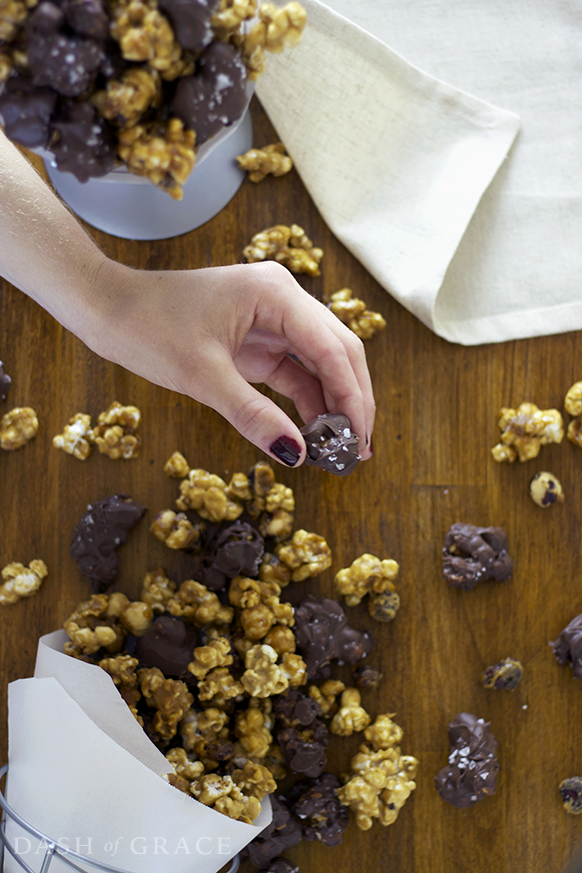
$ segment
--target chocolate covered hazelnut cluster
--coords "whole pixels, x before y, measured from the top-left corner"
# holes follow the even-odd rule
[[[245,850],[258,869],[295,869],[280,853],[305,838],[333,846],[341,843],[351,808],[360,827],[369,827],[374,819],[390,825],[414,786],[415,759],[403,757],[397,744],[403,733],[387,713],[372,717],[361,696],[381,678],[371,666],[366,681],[362,669],[356,670],[350,686],[331,675],[336,664],[358,665],[373,650],[371,633],[352,627],[339,601],[307,595],[295,606],[283,597],[289,585],[321,573],[331,565],[331,550],[322,536],[294,527],[294,498],[292,490],[278,482],[270,465],[260,461],[246,474],[234,473],[229,482],[210,472],[190,466],[182,453],[175,452],[164,465],[165,474],[178,480],[177,509],[158,512],[151,527],[152,534],[170,547],[186,550],[192,576],[179,584],[158,567],[144,575],[139,600],[132,601],[122,592],[105,593],[118,571],[116,550],[145,510],[124,494],[91,504],[73,536],[73,553],[98,592],[77,607],[64,624],[69,637],[65,653],[100,666],[110,677],[135,718],[175,769],[167,778],[175,788],[230,817],[251,824],[258,816],[264,796],[271,795],[273,822]],[[343,784],[327,770],[327,748],[332,737],[348,737],[361,732],[366,740]],[[276,795],[277,783],[290,774],[299,777],[285,798]],[[95,561],[106,552],[107,560]]]
[[[73,173],[81,181],[105,175],[122,162],[134,174],[144,176],[175,199],[183,198],[182,187],[194,166],[198,147],[240,118],[248,104],[247,83],[265,70],[265,52],[278,52],[298,44],[307,19],[303,7],[294,0],[281,8],[252,0],[66,0],[10,0],[2,5],[0,20],[0,115],[7,136],[19,145],[49,149],[59,170]]]

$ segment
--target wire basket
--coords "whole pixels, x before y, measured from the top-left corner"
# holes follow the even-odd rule
[[[0,789],[0,805],[3,811],[0,827],[0,870],[3,870],[5,849],[27,873],[37,873],[22,857],[8,839],[6,831],[7,820],[11,819],[30,835],[39,840],[46,846],[44,859],[38,873],[47,873],[55,856],[68,867],[78,873],[86,873],[87,866],[109,873],[130,873],[130,872],[101,861],[96,860],[70,849],[32,826],[10,807],[2,791]],[[236,873],[241,862],[237,854],[223,873]],[[4,765],[0,770],[0,781],[8,772],[8,765]]]

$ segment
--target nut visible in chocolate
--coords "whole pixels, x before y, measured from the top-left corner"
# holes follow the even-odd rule
[[[300,431],[305,440],[307,448],[306,464],[318,466],[324,470],[339,476],[347,476],[352,472],[361,459],[358,449],[359,440],[357,435],[352,433],[349,420],[346,416],[336,413],[327,413],[318,416],[302,427]]]
[[[557,502],[564,502],[564,497],[563,490],[560,482],[552,473],[545,471],[541,471],[534,476],[529,485],[529,492],[532,499],[537,505],[543,508],[547,508]]]
[[[451,586],[466,591],[471,590],[480,582],[492,579],[499,581],[505,581],[510,578],[513,568],[513,563],[508,553],[508,542],[506,533],[499,527],[490,527],[484,528],[462,523],[454,523],[446,535],[443,551],[443,574]]]
[[[570,814],[577,815],[582,813],[582,777],[575,776],[564,779],[560,784],[559,789],[564,809]]]
[[[130,530],[136,525],[146,512],[146,508],[136,503],[127,494],[116,494],[89,505],[73,531],[70,549],[71,554],[81,572],[89,578],[93,592],[103,593],[116,578],[119,566],[119,557],[116,550],[127,541]]]
[[[458,808],[469,808],[487,796],[495,794],[497,773],[499,769],[496,753],[497,742],[487,723],[481,718],[469,713],[460,713],[448,726],[450,749],[448,763],[435,777],[435,787],[442,798]]]
[[[523,668],[520,662],[512,658],[505,658],[499,663],[489,667],[484,672],[482,678],[482,683],[485,688],[499,690],[514,690],[520,682],[523,676]]]
[[[352,664],[369,654],[373,645],[373,637],[366,631],[359,631],[349,626],[345,612],[340,604],[336,601],[324,598],[320,599],[308,594],[301,602],[295,613],[295,631],[298,650],[305,656],[308,678],[312,678],[333,659]]]
[[[562,665],[568,663],[572,669],[574,678],[582,679],[582,613],[573,619],[561,632],[557,640],[549,643],[552,649],[558,663]]]
[[[337,791],[340,786],[338,779],[329,772],[324,772],[321,776],[315,779],[309,779],[301,780],[293,786],[289,794],[289,801],[292,811],[301,820],[303,837],[310,841],[317,841],[329,846],[339,845],[343,840],[343,834],[349,822],[347,810],[340,802],[337,795]]]

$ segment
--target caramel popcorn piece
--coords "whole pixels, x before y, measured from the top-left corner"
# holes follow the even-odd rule
[[[73,655],[77,654],[90,655],[95,654],[101,647],[113,654],[121,651],[126,639],[126,632],[119,622],[120,611],[114,610],[115,615],[108,612],[110,597],[103,594],[95,594],[89,599],[79,604],[76,609],[66,620],[63,625],[72,643],[65,643],[64,649],[67,654]],[[121,595],[125,600],[123,607],[129,602],[125,595]],[[116,595],[111,595],[111,599],[115,604],[118,599],[112,600]]]
[[[157,668],[143,668],[138,671],[137,675],[142,695],[148,705],[156,710],[151,726],[151,733],[156,741],[165,741],[170,740],[176,735],[179,723],[193,703],[193,697],[183,681],[165,678],[162,672]]]
[[[352,562],[351,567],[342,569],[337,573],[334,580],[338,594],[344,597],[347,606],[357,606],[365,596],[371,592],[378,594],[387,591],[395,591],[393,580],[398,576],[399,566],[397,562],[391,559],[381,560],[367,552]]]
[[[188,669],[197,679],[202,680],[206,677],[207,673],[217,667],[225,667],[233,664],[233,658],[230,653],[231,649],[230,642],[224,637],[220,637],[216,640],[213,640],[209,645],[195,648],[194,651],[194,660],[188,665]]]
[[[94,433],[91,427],[91,420],[89,414],[78,413],[72,417],[64,428],[63,433],[55,436],[52,441],[53,447],[61,449],[67,453],[72,455],[80,460],[84,460],[89,456],[94,439]]]
[[[351,809],[355,814],[357,826],[363,830],[368,830],[376,819],[384,826],[392,824],[396,819],[400,810],[416,786],[414,779],[419,762],[414,757],[402,755],[400,747],[396,745],[402,737],[402,730],[391,721],[391,716],[383,714],[377,718],[375,723],[367,728],[364,735],[368,741],[373,740],[374,746],[362,744],[358,753],[351,759],[351,776],[337,793],[341,803]]]
[[[233,41],[241,47],[243,60],[247,67],[249,80],[256,80],[266,67],[264,50],[274,53],[281,53],[286,46],[293,47],[299,43],[307,18],[304,8],[297,2],[293,1],[280,8],[270,3],[264,3],[259,6],[259,20],[247,34],[242,34]]]
[[[227,625],[233,621],[234,611],[231,607],[224,606],[220,601],[216,593],[210,591],[203,584],[193,580],[185,580],[176,593],[167,603],[167,610],[172,616],[179,617],[192,621],[199,627],[212,624]]]
[[[126,654],[120,654],[110,658],[104,658],[99,661],[99,666],[111,676],[115,685],[120,686],[132,687],[137,685],[137,677],[135,670],[139,663],[138,659]]]
[[[568,439],[577,446],[582,448],[582,382],[576,382],[571,386],[566,395],[564,403],[565,409],[571,415],[576,417],[568,424],[567,435]]]
[[[261,181],[269,174],[278,177],[287,173],[293,168],[293,163],[290,157],[286,155],[284,143],[277,143],[265,146],[261,149],[251,149],[244,154],[236,158],[239,168],[248,172],[250,181],[257,183]]]
[[[264,638],[264,643],[274,649],[277,653],[280,656],[286,653],[294,653],[296,649],[296,640],[293,631],[288,627],[281,625],[275,625],[267,634]]]
[[[155,614],[161,614],[166,611],[169,601],[175,596],[176,590],[176,584],[168,578],[162,568],[159,568],[146,574],[143,582],[140,596],[142,601],[150,605]]]
[[[135,406],[124,407],[115,400],[106,411],[99,414],[98,423],[94,430],[94,440],[98,447],[100,452],[113,459],[130,459],[138,456],[141,443],[141,438],[134,433],[140,421],[141,413]]]
[[[361,705],[361,696],[359,691],[355,688],[346,688],[342,694],[340,708],[333,718],[330,725],[330,731],[339,736],[350,736],[355,732],[363,731],[369,725],[371,720],[369,715]]]
[[[44,562],[39,559],[31,560],[29,567],[17,562],[12,562],[2,569],[3,582],[0,586],[0,606],[12,605],[23,598],[32,596],[38,592],[44,579],[48,574],[48,570]]]
[[[386,327],[386,322],[381,314],[368,310],[365,303],[360,299],[353,297],[353,292],[348,288],[344,288],[331,295],[328,308],[362,340],[368,339]]]
[[[232,500],[227,493],[227,485],[221,477],[200,469],[191,469],[187,478],[180,483],[180,496],[176,502],[177,508],[181,510],[193,509],[203,518],[216,523],[235,520],[243,513],[243,506]]]
[[[273,739],[270,729],[274,723],[271,714],[261,709],[260,703],[271,703],[267,700],[263,701],[252,698],[247,709],[237,714],[236,719],[235,734],[245,755],[253,759],[264,759],[269,752]]]
[[[217,10],[213,16],[212,21],[212,27],[215,32],[221,38],[238,31],[242,22],[253,18],[256,14],[256,0],[220,0]]]
[[[0,4],[0,41],[10,42],[16,34],[19,26],[25,19],[28,13],[28,8],[27,3],[22,0],[3,0]]]
[[[345,684],[339,680],[334,680],[330,679],[325,681],[320,687],[313,685],[309,687],[308,692],[309,696],[319,704],[321,711],[321,715],[325,718],[330,718],[334,716],[338,708],[336,697],[345,690]]]
[[[318,575],[331,566],[331,551],[324,538],[316,534],[300,529],[295,532],[290,542],[277,546],[276,555],[284,564],[292,570],[291,578],[295,582],[302,581],[308,577]]]
[[[302,228],[294,224],[289,227],[282,225],[276,225],[254,235],[250,243],[243,251],[243,257],[247,262],[252,263],[267,260],[275,260],[285,266],[294,273],[306,273],[312,276],[320,276],[319,264],[323,256],[323,250],[315,247]]]
[[[0,422],[0,448],[7,451],[15,450],[25,445],[37,435],[39,425],[37,416],[34,410],[29,407],[16,407],[4,415]]]
[[[242,696],[244,690],[243,685],[232,676],[226,667],[219,667],[210,671],[206,676],[204,680],[199,683],[198,692],[200,701],[212,700],[216,706],[219,702],[221,706],[225,701]],[[218,697],[218,701],[214,700]]]
[[[243,792],[247,796],[254,797],[260,801],[268,794],[273,793],[277,787],[275,782],[268,768],[257,762],[247,761],[243,769],[235,770],[233,774],[233,780]]]
[[[105,90],[98,91],[92,96],[92,101],[101,115],[121,127],[130,127],[136,124],[147,109],[152,105],[160,103],[161,94],[160,77],[156,70],[149,70],[145,67],[131,67],[122,73],[119,79],[108,79]]]
[[[150,627],[153,621],[153,611],[150,605],[144,602],[134,601],[128,604],[119,616],[119,620],[129,633],[136,637],[142,637]]]
[[[155,70],[162,71],[167,70],[181,57],[182,51],[174,36],[174,33],[166,17],[159,12],[155,0],[131,0],[127,2],[121,1],[113,7],[113,20],[110,28],[111,36],[119,43],[122,55],[128,61],[147,62]]]
[[[286,586],[291,580],[291,570],[281,561],[277,555],[265,552],[263,556],[262,562],[259,568],[259,580],[265,582],[275,582],[282,588]]]
[[[165,756],[175,769],[175,773],[190,783],[200,778],[204,772],[204,764],[200,761],[190,760],[185,749],[180,747],[176,747],[167,752]],[[189,792],[189,784],[188,786],[188,794]]]
[[[171,549],[179,549],[190,550],[199,545],[205,528],[203,523],[193,524],[184,513],[176,513],[169,509],[159,513],[154,520],[150,528],[155,537]]]
[[[162,126],[144,126],[139,124],[131,128],[120,131],[118,139],[118,155],[126,164],[129,171],[137,175],[145,176],[155,185],[165,191],[175,200],[183,200],[182,185],[186,182],[195,164],[195,148],[196,136],[194,131],[185,129],[183,123],[179,118],[172,117]]]
[[[164,466],[164,471],[167,476],[173,478],[186,478],[190,472],[190,468],[186,459],[179,451],[175,451],[166,462]]]
[[[524,402],[516,409],[502,407],[500,412],[499,427],[501,431],[500,443],[491,450],[494,460],[501,462],[513,463],[517,456],[522,463],[534,458],[539,454],[541,446],[551,443],[560,443],[563,437],[563,423],[561,414],[556,409],[541,410],[534,403]]]
[[[294,688],[307,682],[307,672],[306,665],[302,657],[296,653],[284,652],[280,660],[279,667],[281,674],[287,681],[290,687]]]
[[[278,656],[276,651],[269,646],[263,644],[252,646],[247,652],[245,658],[245,665],[246,669],[241,678],[241,682],[247,692],[250,696],[263,698],[282,693],[289,685],[289,680],[277,664]]]

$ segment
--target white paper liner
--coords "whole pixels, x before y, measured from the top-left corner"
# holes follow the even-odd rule
[[[164,757],[147,738],[127,708],[110,678],[98,667],[64,655],[62,645],[67,635],[60,631],[40,638],[34,678],[18,680],[9,685],[9,771],[6,794],[10,807],[38,830],[91,858],[134,873],[215,873],[272,821],[269,798],[263,800],[261,813],[254,826],[234,821],[172,787],[158,775],[172,771]],[[46,849],[10,819],[7,825],[8,838],[35,872],[40,870]],[[16,861],[7,855],[4,869],[9,873],[22,870]],[[51,862],[51,873],[68,869],[57,858]]]

